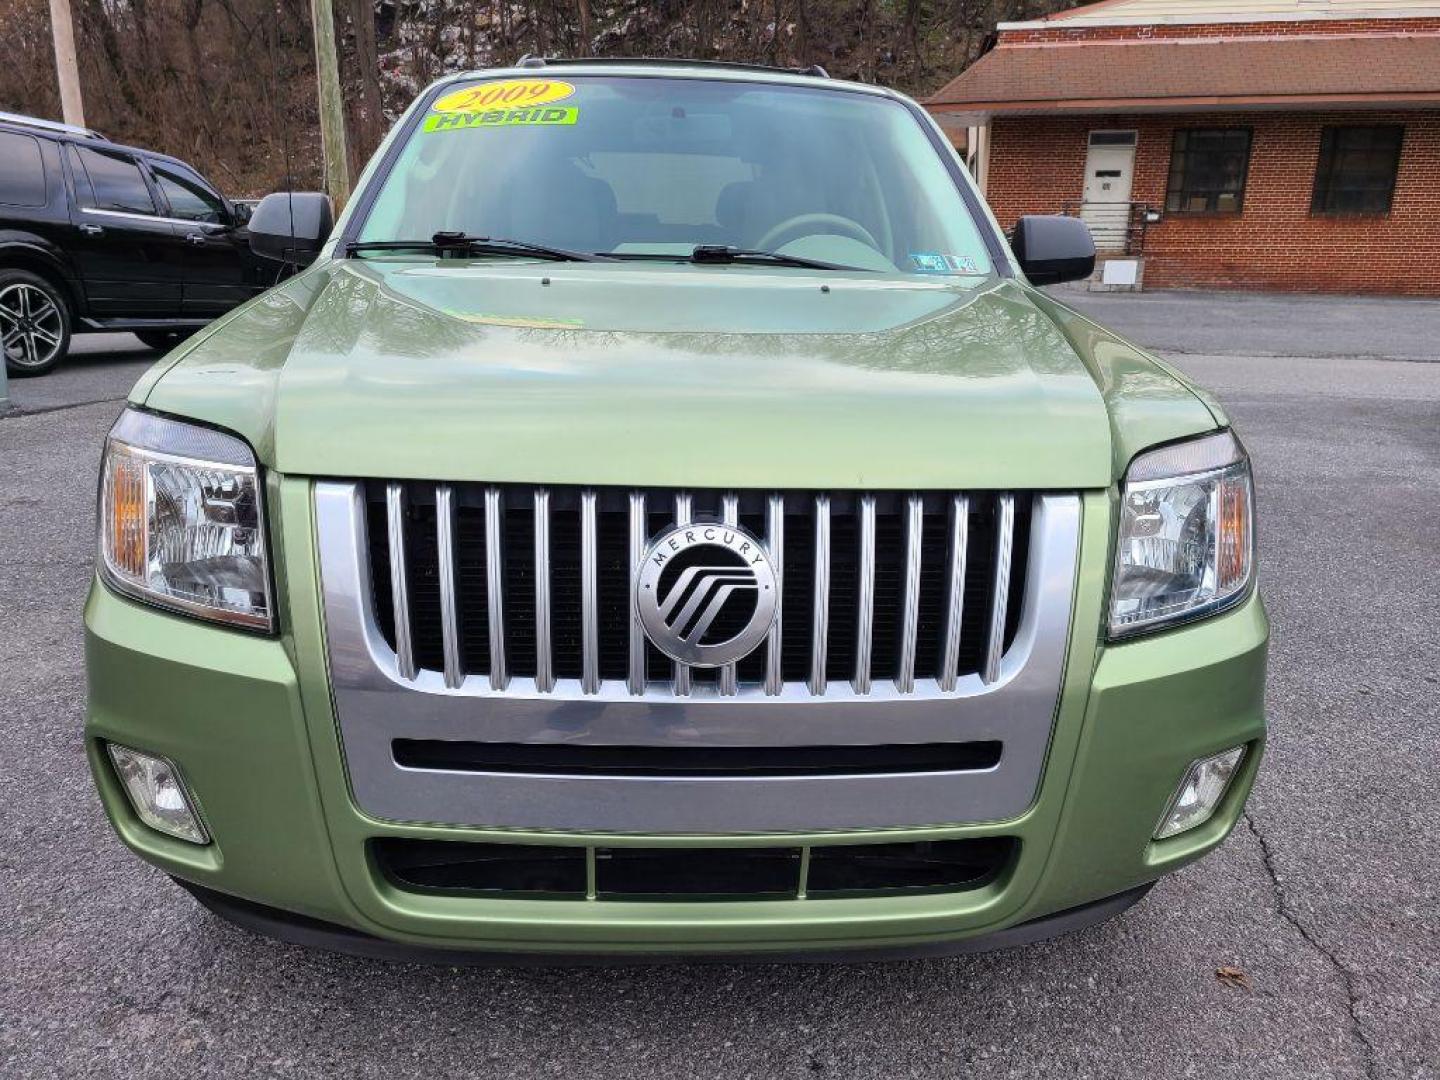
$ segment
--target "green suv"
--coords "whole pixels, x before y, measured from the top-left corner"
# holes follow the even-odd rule
[[[87,603],[88,753],[103,804],[123,841],[225,917],[282,938],[375,955],[470,959],[539,952],[563,959],[675,955],[898,956],[1019,944],[1103,920],[1139,899],[1156,879],[1214,849],[1237,821],[1261,759],[1267,620],[1254,584],[1253,500],[1248,459],[1218,405],[1169,368],[1033,287],[1088,274],[1095,250],[1077,219],[1024,217],[1007,243],[953,151],[924,110],[894,92],[802,73],[719,65],[532,61],[444,80],[424,92],[387,138],[334,227],[320,195],[271,195],[249,226],[256,252],[309,267],[186,341],[140,380],[104,448],[97,576]]]

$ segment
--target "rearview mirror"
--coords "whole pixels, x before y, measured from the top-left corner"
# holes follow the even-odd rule
[[[1020,218],[1012,234],[1011,247],[1024,273],[1032,284],[1043,285],[1087,278],[1094,270],[1096,252],[1092,237],[1086,224],[1078,218],[1060,215],[1027,215]]]
[[[282,192],[269,195],[260,201],[250,216],[248,227],[250,249],[258,256],[300,267],[307,266],[313,261],[333,228],[333,212],[330,200],[325,194],[313,192]]]

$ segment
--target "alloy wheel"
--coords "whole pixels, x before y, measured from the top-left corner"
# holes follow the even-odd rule
[[[0,341],[6,361],[19,368],[40,368],[51,362],[61,347],[64,334],[63,317],[57,304],[45,291],[31,284],[17,283],[0,289]]]

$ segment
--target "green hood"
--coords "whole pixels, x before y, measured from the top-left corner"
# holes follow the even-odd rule
[[[973,289],[953,280],[826,274],[743,266],[350,260],[326,263],[234,312],[136,388],[135,398],[158,410],[209,421],[245,435],[266,465],[291,474],[624,485],[843,488],[1078,488],[1107,486],[1136,448],[1213,428],[1216,420],[1186,385],[1133,348],[1020,284],[994,281]]]

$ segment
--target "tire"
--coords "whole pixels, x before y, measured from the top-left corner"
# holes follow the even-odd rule
[[[194,332],[190,330],[143,330],[134,332],[135,336],[147,347],[164,352],[171,349],[190,336]]]
[[[67,354],[71,336],[72,319],[68,300],[60,289],[45,278],[25,270],[0,268],[0,348],[3,352],[7,371],[13,378],[43,375],[54,369]]]

